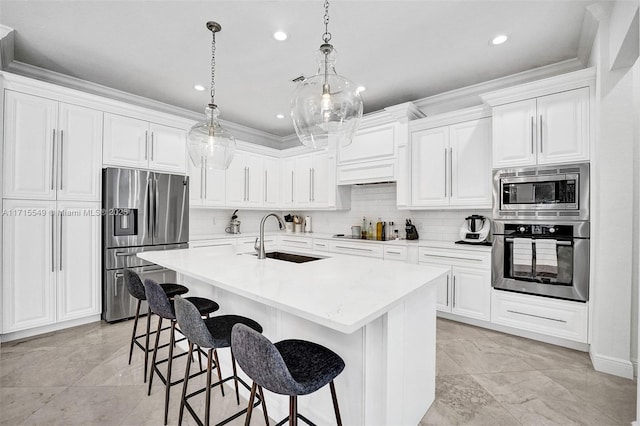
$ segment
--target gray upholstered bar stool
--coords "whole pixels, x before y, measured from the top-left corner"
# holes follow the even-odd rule
[[[131,296],[137,299],[137,303],[131,340],[130,344],[129,357],[128,363],[131,364],[134,344],[144,351],[145,356],[144,361],[144,381],[146,384],[148,368],[149,342],[150,335],[157,333],[150,331],[150,324],[151,310],[148,306],[147,313],[146,334],[136,335],[137,327],[142,301],[146,301],[145,289],[139,275],[135,272],[129,269],[124,269],[124,276],[126,287]],[[184,294],[188,292],[188,288],[182,285],[173,283],[164,283],[160,285],[164,291],[168,298],[172,298],[176,295]],[[145,342],[143,347],[139,340],[141,337],[145,337]]]
[[[251,391],[245,425],[249,425],[256,389],[262,394],[263,387],[272,392],[289,396],[289,416],[277,425],[281,425],[288,421],[290,425],[297,425],[298,417],[308,424],[313,425],[310,420],[297,412],[297,396],[310,394],[329,384],[336,418],[338,426],[342,425],[335,388],[333,380],[343,371],[345,364],[341,357],[327,348],[312,342],[294,339],[281,341],[274,344],[261,334],[243,325],[234,325],[232,332],[232,350],[241,368],[254,382]]]
[[[144,284],[145,292],[147,300],[152,312],[156,314],[159,318],[150,373],[148,389],[148,395],[150,395],[153,382],[154,373],[156,373],[160,379],[165,385],[165,399],[164,424],[167,425],[169,399],[170,397],[170,387],[183,381],[184,378],[171,382],[172,366],[172,362],[174,358],[173,352],[175,344],[176,318],[174,306],[174,300],[170,300],[160,285],[154,281],[149,279],[145,279]],[[189,297],[185,300],[189,300],[195,307],[198,316],[208,316],[219,309],[219,305],[215,301],[200,297]],[[162,323],[165,319],[171,321],[168,359],[157,361],[157,356],[159,345],[160,336],[162,329]],[[166,379],[162,374],[157,365],[167,362],[167,366]],[[186,356],[186,353],[180,353],[174,357]],[[181,296],[174,296],[178,298]]]
[[[233,374],[223,379],[217,355],[217,349],[231,347],[231,331],[236,324],[240,324],[258,334],[262,333],[262,327],[255,321],[248,318],[236,315],[221,315],[206,319],[202,319],[195,305],[187,299],[176,296],[175,301],[175,308],[178,324],[182,332],[187,338],[189,342],[189,348],[181,401],[178,425],[182,424],[184,410],[185,406],[199,425],[210,425],[210,411],[211,389],[219,385],[223,396],[224,392],[223,383],[234,379],[236,399],[237,404],[240,404],[238,385],[238,381],[249,391],[249,386],[237,376],[236,363],[233,353],[231,355]],[[188,385],[190,376],[190,368],[194,345],[198,345],[199,349],[207,348],[207,374],[205,387],[187,394]],[[205,415],[204,423],[200,420],[188,399],[206,391],[205,402]],[[223,425],[246,413],[248,408],[245,408],[219,422],[215,425]],[[268,424],[268,416],[261,393],[259,400],[255,405],[262,403],[265,420]],[[217,368],[218,382],[211,384],[212,368]]]

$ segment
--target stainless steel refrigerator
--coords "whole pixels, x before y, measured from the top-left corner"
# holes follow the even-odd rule
[[[135,313],[135,301],[128,292],[124,283],[123,268],[130,268],[138,273],[142,279],[150,278],[160,282],[175,282],[175,272],[156,265],[138,258],[136,254],[143,251],[188,248],[189,219],[188,215],[189,203],[189,185],[188,176],[157,173],[139,170],[116,168],[105,168],[103,172],[103,253],[104,257],[103,270],[103,305],[102,318],[109,322],[133,317]]]

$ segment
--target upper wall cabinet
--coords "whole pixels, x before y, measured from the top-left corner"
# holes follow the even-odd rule
[[[556,164],[588,161],[590,157],[590,137],[592,124],[590,118],[593,102],[591,102],[593,81],[595,73],[594,69],[588,69],[483,95],[483,99],[493,107],[493,168],[529,166],[539,164]]]
[[[18,199],[65,200],[100,201],[100,178],[103,113],[96,110],[10,90],[5,90],[4,131],[4,197]]]
[[[148,169],[152,170],[185,174],[186,170],[186,130],[115,114],[105,113],[104,122],[104,138],[103,161],[105,165]]]
[[[263,204],[263,192],[264,172],[262,156],[254,153],[236,151],[233,160],[226,172],[226,204],[230,207],[261,207]]]
[[[464,207],[491,208],[491,118],[472,120],[445,126],[430,127],[444,120],[434,120],[430,118],[412,123],[411,140],[412,161],[411,166],[411,206],[417,208],[460,208]],[[474,114],[466,114],[467,118]]]

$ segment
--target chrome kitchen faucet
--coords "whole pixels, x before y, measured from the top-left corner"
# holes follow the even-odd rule
[[[266,259],[266,254],[264,242],[264,224],[266,220],[269,216],[274,216],[278,221],[280,229],[284,229],[284,222],[282,218],[278,214],[274,213],[269,213],[263,217],[260,223],[260,231],[259,238],[256,238],[254,245],[255,250],[257,251],[258,255],[257,254],[258,259]]]

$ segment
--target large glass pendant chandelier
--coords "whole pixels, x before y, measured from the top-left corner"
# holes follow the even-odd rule
[[[206,119],[194,125],[190,130],[188,136],[188,150],[191,160],[196,167],[204,167],[208,169],[227,169],[233,158],[236,147],[236,142],[234,137],[228,132],[222,128],[218,120],[220,113],[214,100],[215,94],[215,59],[216,43],[215,36],[217,32],[221,31],[221,27],[217,22],[209,21],[206,25],[208,30],[212,32],[211,80],[211,100],[205,109]]]
[[[325,31],[322,37],[323,43],[320,47],[318,54],[319,64],[317,74],[300,82],[294,93],[291,104],[291,114],[296,132],[303,145],[314,148],[327,147],[328,143],[334,141],[344,146],[350,144],[353,136],[357,129],[362,116],[363,104],[359,91],[352,82],[336,73],[335,68],[336,51],[330,43],[331,35],[328,31],[329,17],[329,2],[326,0],[324,4],[325,13],[324,18]]]

